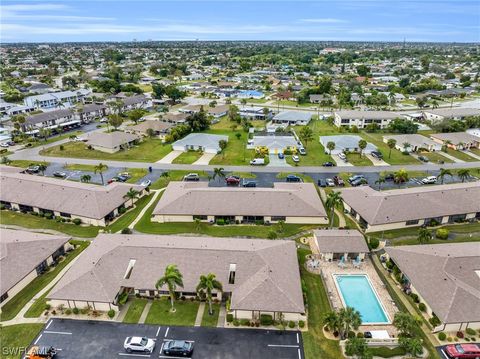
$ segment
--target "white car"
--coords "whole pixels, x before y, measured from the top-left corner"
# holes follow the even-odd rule
[[[140,185],[146,187],[150,186],[152,182],[151,180],[147,179],[148,180],[144,180],[143,183],[142,181]]]
[[[333,179],[329,178],[328,177],[325,181],[328,187],[335,187],[335,181],[334,183]]]
[[[299,162],[300,161],[299,156],[295,155],[294,156],[293,154],[292,159],[294,162]]]
[[[434,184],[438,181],[437,180],[436,176],[429,176],[427,177],[422,179],[422,183],[425,184]]]
[[[136,351],[134,352],[139,352],[152,353],[155,347],[155,340],[153,339],[148,338],[144,337],[127,337],[125,340],[124,345],[124,349],[129,353]]]
[[[345,154],[343,153],[339,153],[338,156],[340,159],[346,162],[347,160],[347,158]]]

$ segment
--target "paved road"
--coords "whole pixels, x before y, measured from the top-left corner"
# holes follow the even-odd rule
[[[105,359],[114,358],[170,358],[160,353],[164,342],[173,339],[194,340],[194,352],[192,358],[229,359],[245,358],[254,359],[276,358],[283,359],[304,359],[302,338],[300,333],[296,331],[284,332],[254,329],[235,329],[192,327],[157,326],[138,324],[126,324],[110,322],[72,320],[66,319],[51,319],[34,341],[35,345],[52,346],[61,349],[56,358],[60,359],[71,358],[101,358]],[[127,354],[123,348],[123,342],[127,336],[145,336],[156,340],[157,344],[153,354]]]

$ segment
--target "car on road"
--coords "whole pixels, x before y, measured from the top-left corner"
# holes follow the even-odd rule
[[[125,340],[124,344],[124,348],[128,353],[135,352],[139,352],[152,353],[155,347],[155,340],[153,339],[148,338],[144,337],[127,337]]]
[[[435,184],[437,181],[437,177],[435,176],[430,176],[423,178],[421,182],[424,184]]]
[[[325,162],[321,165],[324,167],[333,167],[336,165],[332,162],[331,162],[327,161],[329,162]]]
[[[29,166],[26,170],[27,173],[30,174],[35,174],[39,173],[40,169],[40,167],[36,165],[32,166]]]
[[[361,174],[356,174],[358,175],[354,175],[348,178],[348,182],[351,183],[354,181],[355,181],[362,178],[365,179],[365,176]]]
[[[172,340],[165,342],[165,344],[163,350],[163,354],[171,356],[180,356],[187,357],[192,355],[194,347],[194,343],[192,341],[180,340]]]
[[[298,151],[300,155],[306,155],[307,153],[305,148],[304,147],[300,147]]]
[[[287,175],[286,180],[286,182],[292,182],[294,183],[303,182],[302,178],[299,177],[295,175]]]
[[[120,175],[119,175],[115,177],[118,182],[126,182],[129,178],[128,176]]]
[[[294,156],[293,154],[292,159],[294,162],[299,162],[300,161],[299,156],[295,155]]]
[[[279,154],[278,152],[278,158],[280,159],[284,159],[285,158],[284,154],[280,152]]]
[[[480,358],[480,346],[477,344],[472,343],[472,344],[466,343],[468,344],[453,344],[444,346],[444,351],[449,358],[460,359],[476,359]]]
[[[343,186],[341,187],[345,186],[345,184],[342,178],[338,176],[334,176],[333,178],[334,184],[338,186]]]
[[[426,163],[430,161],[429,160],[427,157],[423,156],[418,156],[418,159],[421,161]]]
[[[349,183],[354,187],[358,186],[363,185],[368,185],[368,181],[363,177],[361,177],[356,179]]]
[[[183,177],[183,181],[199,181],[200,179],[199,175],[196,173],[189,173]]]
[[[148,179],[143,181],[142,181],[140,185],[145,187],[149,187],[151,185],[152,181]]]
[[[319,187],[326,187],[326,182],[324,180],[320,179],[318,179],[317,184]]]
[[[53,176],[59,178],[65,178],[67,176],[65,172],[58,171],[54,171],[56,172],[53,172]]]
[[[256,181],[243,179],[242,186],[245,187],[255,187],[257,186],[257,182]]]
[[[231,175],[233,176],[228,176],[225,180],[227,185],[236,186],[238,186],[240,183],[240,178],[239,176],[235,176]]]
[[[325,181],[327,186],[330,187],[335,187],[335,184],[333,180],[334,179],[328,178]]]

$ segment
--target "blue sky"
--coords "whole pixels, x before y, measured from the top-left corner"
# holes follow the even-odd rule
[[[436,0],[376,0],[368,1],[340,0],[332,1],[194,1],[128,0],[94,1],[73,0],[67,1],[36,1],[32,0],[16,1],[2,0],[0,7],[0,36],[2,42],[110,41],[153,40],[342,40],[402,41],[405,37],[408,41],[480,42],[480,1]]]

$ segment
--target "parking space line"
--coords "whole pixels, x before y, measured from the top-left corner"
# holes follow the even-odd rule
[[[156,336],[157,338],[160,332],[161,328],[161,327],[158,327],[156,334]]]
[[[48,329],[52,323],[53,321],[54,320],[50,320],[46,327],[47,331]]]
[[[299,344],[299,335],[297,332],[296,336],[297,344]]]
[[[168,334],[169,330],[169,327],[167,327],[167,329],[165,333],[164,338],[166,338]]]
[[[38,338],[35,340],[34,345],[36,345],[39,341],[41,338],[43,334],[40,334]]]
[[[72,335],[72,333],[70,332],[65,332],[49,331],[44,331],[45,334],[55,334],[68,335]]]
[[[301,352],[300,348],[298,348],[298,358],[301,359],[302,359]]]
[[[152,355],[139,354],[123,353],[118,353],[118,355],[123,356],[130,356],[141,357],[148,358]]]
[[[281,345],[269,344],[268,347],[278,347],[293,348],[299,348],[299,346],[297,345]]]
[[[185,357],[171,356],[167,356],[159,355],[159,358],[163,358],[170,359],[170,358],[177,359],[182,359]]]
[[[161,355],[163,353],[163,349],[165,344],[165,342],[163,342],[160,349],[159,355]]]

